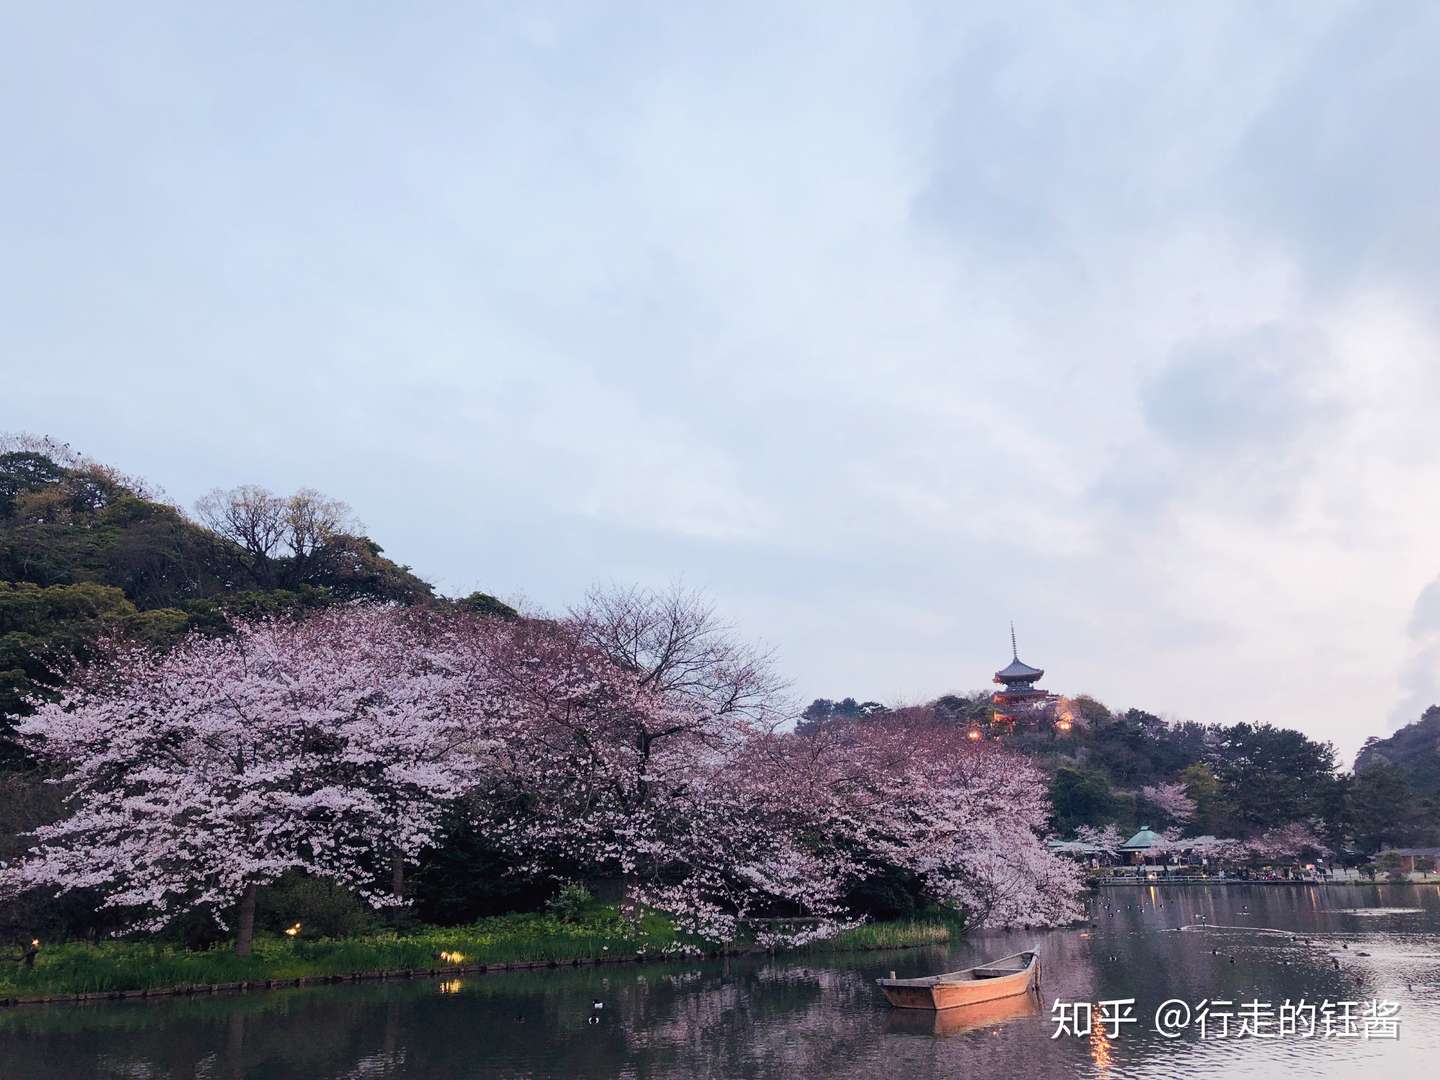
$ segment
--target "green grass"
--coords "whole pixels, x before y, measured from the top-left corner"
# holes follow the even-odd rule
[[[844,932],[833,938],[807,945],[806,952],[836,952],[902,948],[945,944],[961,936],[965,930],[958,920],[938,916],[891,922],[867,923]]]
[[[97,992],[347,974],[358,972],[413,970],[447,966],[433,957],[439,951],[461,953],[464,965],[583,960],[632,955],[639,951],[659,955],[680,942],[671,923],[661,915],[647,913],[635,927],[620,918],[612,907],[588,912],[577,922],[565,922],[545,914],[515,914],[484,919],[472,925],[375,934],[341,940],[256,937],[253,956],[240,958],[227,946],[195,952],[173,945],[144,942],[68,943],[42,947],[33,970],[12,962],[0,966],[0,997]]]
[[[638,951],[656,959],[688,944],[663,915],[647,912],[636,926],[623,920],[613,906],[594,905],[573,923],[544,914],[514,914],[488,918],[467,926],[378,933],[343,939],[256,937],[253,956],[240,958],[227,945],[194,952],[173,944],[139,941],[113,941],[96,945],[75,942],[43,946],[33,969],[0,960],[0,998],[118,991],[353,974],[448,967],[434,957],[437,952],[461,953],[464,966],[633,957]],[[865,924],[833,938],[804,946],[803,952],[839,952],[945,944],[964,933],[960,922],[936,915],[905,921]]]

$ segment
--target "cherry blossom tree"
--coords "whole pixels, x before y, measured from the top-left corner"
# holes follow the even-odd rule
[[[456,752],[462,742],[473,748],[474,732],[456,719],[472,685],[443,649],[426,647],[436,635],[412,615],[375,608],[343,608],[301,622],[270,621],[241,625],[233,636],[190,639],[165,655],[117,644],[58,701],[42,707],[19,728],[39,756],[64,767],[69,813],[58,822],[37,829],[30,855],[0,871],[0,889],[94,887],[132,916],[135,928],[158,928],[185,911],[203,907],[217,916],[238,905],[236,952],[250,950],[257,889],[291,869],[346,883],[376,904],[396,903],[394,864],[413,857],[437,835],[443,805],[469,788],[482,755]]]
[[[1196,808],[1194,801],[1187,795],[1185,785],[1178,782],[1144,786],[1140,792],[1141,797],[1164,816],[1169,823],[1178,825],[1188,821],[1194,816]]]
[[[811,844],[823,863],[854,881],[887,866],[916,873],[930,898],[964,912],[973,923],[1016,926],[1057,924],[1074,919],[1081,876],[1074,864],[1049,852],[1042,837],[1049,810],[1045,778],[1026,757],[992,744],[972,744],[955,725],[942,722],[925,709],[899,710],[870,721],[831,726],[815,736],[791,740],[779,758],[774,783],[788,794],[798,835],[823,838]]]
[[[1297,859],[1307,852],[1324,858],[1331,850],[1311,823],[1298,821],[1273,828],[1244,843],[1242,847],[1261,859],[1270,860]]]
[[[494,620],[470,624],[463,644],[485,677],[485,690],[470,701],[469,722],[479,737],[499,745],[485,783],[470,800],[478,824],[518,856],[522,873],[547,873],[558,867],[579,868],[588,876],[620,878],[633,901],[674,908],[674,897],[660,887],[677,866],[703,863],[709,847],[745,825],[718,796],[716,778],[759,729],[753,719],[740,710],[719,711],[688,695],[669,692],[619,666],[572,625],[539,621],[501,622]]]
[[[249,950],[257,889],[294,868],[345,883],[378,905],[403,902],[405,864],[436,840],[447,805],[462,798],[474,826],[512,854],[519,874],[617,878],[629,904],[659,908],[701,939],[726,942],[746,928],[765,944],[829,934],[854,921],[844,897],[858,882],[898,868],[920,880],[927,895],[980,923],[1039,926],[1073,919],[1080,871],[1047,850],[1040,836],[1048,811],[1044,778],[1026,758],[993,745],[976,746],[926,710],[901,710],[861,723],[836,723],[806,737],[778,730],[774,684],[752,655],[711,638],[706,616],[672,604],[657,622],[628,602],[614,619],[511,620],[357,607],[323,611],[302,622],[257,622],[219,639],[191,638],[165,656],[116,645],[63,699],[28,718],[22,730],[38,754],[68,766],[69,816],[36,831],[31,854],[0,872],[0,889],[96,887],[139,926],[154,927],[199,906],[219,914],[238,905],[237,952]],[[639,636],[615,638],[616,626],[640,628]]]
[[[1111,823],[1103,826],[1080,825],[1074,831],[1075,840],[1111,850],[1117,849],[1126,839],[1116,824]]]
[[[850,886],[890,867],[917,874],[934,900],[964,911],[973,921],[1017,925],[1047,924],[1072,919],[1079,874],[1070,863],[1049,854],[1040,837],[1048,809],[1044,779],[1026,759],[992,746],[974,747],[952,725],[904,712],[868,723],[828,725],[820,735],[803,737],[775,730],[765,719],[702,694],[678,693],[615,663],[580,624],[491,623],[475,628],[476,649],[490,673],[488,691],[474,702],[474,723],[504,746],[484,797],[475,800],[481,824],[522,858],[525,873],[562,865],[623,880],[628,901],[664,909],[685,929],[709,940],[730,940],[744,926],[763,941],[827,934],[853,921],[843,902]],[[784,916],[805,929],[775,931],[774,916]]]

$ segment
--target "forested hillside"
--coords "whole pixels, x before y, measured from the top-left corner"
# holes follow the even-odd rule
[[[55,691],[71,664],[85,661],[87,650],[106,632],[121,632],[164,646],[191,631],[221,633],[235,615],[302,610],[360,597],[409,604],[433,601],[432,586],[386,556],[343,503],[308,489],[283,497],[253,486],[213,492],[196,507],[196,518],[164,500],[155,488],[48,440],[22,436],[0,438],[0,766],[17,761],[21,753],[8,736],[16,717],[25,713],[29,696]],[[478,595],[469,602],[509,611],[494,598]]]
[[[1411,786],[1427,796],[1440,797],[1440,706],[1430,706],[1420,718],[1386,738],[1371,738],[1357,755],[1355,767],[1357,773],[1379,766],[1387,765],[1395,768]]]
[[[1127,835],[1143,825],[1177,829],[1188,835],[1251,838],[1294,824],[1313,829],[1332,849],[1362,855],[1384,846],[1440,842],[1440,771],[1436,754],[1440,709],[1432,708],[1422,720],[1389,739],[1366,744],[1354,774],[1340,772],[1333,747],[1279,724],[1171,722],[1139,708],[1114,711],[1089,696],[1069,700],[1070,730],[1062,731],[1052,724],[1024,726],[1000,739],[1027,754],[1049,775],[1052,827],[1063,836],[1081,829],[1114,826]],[[988,692],[944,696],[924,707],[956,725],[988,731],[990,708]],[[805,712],[799,727],[813,731],[838,718],[881,719],[887,711],[877,703],[818,699]]]

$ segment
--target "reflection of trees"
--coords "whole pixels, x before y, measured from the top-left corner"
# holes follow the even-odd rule
[[[1131,996],[1152,1008],[1167,997],[1340,998],[1357,994],[1356,977],[1375,978],[1363,961],[1345,959],[1346,970],[1335,972],[1326,949],[1247,929],[1225,932],[1174,932],[1175,926],[1200,922],[1296,928],[1321,940],[1328,931],[1354,932],[1353,921],[1325,908],[1327,893],[1298,888],[1106,890],[1093,927],[1067,931],[978,935],[951,948],[790,959],[759,958],[573,969],[464,978],[455,993],[429,981],[298,989],[248,995],[0,1011],[0,1074],[7,1080],[40,1080],[58,1076],[331,1078],[396,1075],[411,1077],[633,1077],[639,1080],[717,1076],[854,1077],[904,1074],[919,1078],[965,1076],[1049,1078],[1094,1072],[1093,1047],[1083,1039],[1050,1040],[1049,1005],[1056,998],[1089,1001]],[[896,1018],[884,1005],[872,981],[894,967],[906,974],[963,967],[1038,943],[1044,958],[1039,1012],[972,1024],[983,1017]],[[1115,1077],[1185,1062],[1214,1063],[1212,1047],[1183,1040],[1171,1045],[1142,1030],[1128,1030],[1108,1046]],[[1330,887],[1332,907],[1400,903],[1400,896]],[[1440,899],[1428,898],[1427,926],[1433,927]],[[1240,1048],[1234,1054],[1269,1054],[1270,1049]]]
[[[916,1060],[998,1066],[1033,1040],[1033,1031],[986,1028],[945,1039],[946,1044],[974,1043],[968,1049],[942,1050],[903,1030],[893,1034],[872,980],[897,963],[925,970],[952,962],[942,949],[827,960],[822,964],[759,958],[700,964],[576,969],[465,980],[459,993],[442,993],[436,983],[403,983],[294,990],[261,994],[11,1012],[0,1017],[0,1054],[8,1080],[91,1074],[134,1077],[245,1076],[326,1078],[383,1075],[402,1070],[410,1076],[533,1075],[539,1066],[552,1076],[691,1076],[794,1072],[798,1075],[869,1076],[885,1064],[888,1045],[899,1040]]]

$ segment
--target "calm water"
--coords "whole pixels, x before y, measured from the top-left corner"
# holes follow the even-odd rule
[[[1045,933],[983,934],[948,949],[863,954],[830,959],[719,961],[469,977],[459,981],[341,986],[204,999],[28,1008],[0,1012],[0,1076],[7,1080],[80,1077],[447,1078],[480,1076],[529,1078],[850,1077],[1153,1078],[1434,1077],[1440,1069],[1440,885],[1111,889],[1094,902],[1094,927]],[[1262,1001],[1387,998],[1401,1003],[1399,1041],[1164,1039],[1149,1029],[1155,1006],[1177,996],[1195,1005],[1205,998]],[[890,1011],[871,982],[894,968],[904,975],[954,969],[1038,942],[1044,959],[1043,1005],[1024,997],[999,1006],[934,1015]],[[1140,1021],[1115,1037],[1052,1039],[1048,1008],[1055,998],[1093,1001],[1134,996]],[[1204,921],[1210,929],[1178,930]]]

